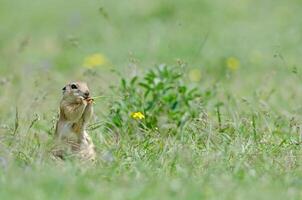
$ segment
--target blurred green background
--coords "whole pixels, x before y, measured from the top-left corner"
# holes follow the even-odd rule
[[[100,194],[104,199],[165,199],[210,199],[260,199],[301,197],[301,159],[299,146],[292,145],[292,130],[297,127],[298,133],[302,110],[301,104],[302,92],[301,81],[302,43],[302,2],[298,0],[134,0],[117,1],[85,0],[64,1],[60,0],[0,0],[0,166],[0,197],[7,198],[14,196],[17,200],[21,196],[34,199],[49,198],[78,199],[88,197],[98,199]],[[214,103],[227,102],[221,112],[223,121],[235,130],[237,135],[214,135],[223,141],[221,146],[208,143],[206,147],[200,147],[207,132],[196,127],[188,137],[162,138],[156,134],[151,137],[151,150],[141,146],[140,138],[127,138],[117,145],[113,135],[95,134],[102,156],[111,151],[116,162],[97,166],[96,170],[86,171],[70,162],[58,169],[44,162],[41,153],[45,146],[33,145],[22,137],[38,135],[44,142],[51,138],[61,96],[61,88],[71,80],[87,80],[94,96],[106,94],[112,89],[108,86],[120,83],[119,75],[129,78],[161,63],[175,66],[185,62],[185,75],[189,85],[198,86],[202,92],[211,87],[216,95],[208,109],[211,122],[216,123]],[[259,128],[264,138],[265,145],[251,144],[249,136],[243,134],[252,132],[251,123],[248,118],[251,113],[259,116]],[[95,105],[96,121],[103,121],[108,102],[115,98],[111,96]],[[4,138],[17,126],[20,133],[15,137]],[[284,130],[289,130],[289,134],[284,134]]]
[[[300,32],[302,26],[299,13],[301,9],[301,2],[297,0],[286,1],[276,0],[263,1],[259,0],[230,0],[222,1],[198,0],[179,1],[181,0],[153,1],[132,0],[122,1],[97,1],[93,0],[85,1],[78,0],[70,2],[57,0],[49,1],[9,1],[1,0],[0,16],[1,20],[1,69],[11,70],[13,66],[17,65],[21,68],[36,69],[46,68],[52,72],[56,70],[72,71],[81,66],[83,58],[87,55],[97,52],[104,54],[110,61],[114,67],[121,68],[126,67],[130,55],[138,59],[141,66],[151,66],[156,63],[172,63],[177,59],[184,59],[190,66],[205,68],[218,68],[220,59],[230,56],[235,56],[242,61],[243,67],[254,71],[263,68],[275,69],[280,63],[277,59],[273,59],[273,55],[280,50],[285,55],[289,66],[296,65],[301,62]]]

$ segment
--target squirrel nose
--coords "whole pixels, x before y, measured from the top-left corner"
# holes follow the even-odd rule
[[[84,93],[85,97],[89,97],[89,92],[86,92]]]

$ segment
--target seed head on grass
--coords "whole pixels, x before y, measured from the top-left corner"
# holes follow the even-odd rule
[[[145,118],[146,117],[142,114],[144,113],[138,112],[133,112],[132,114],[131,112],[131,117],[134,119],[139,119],[140,120]]]

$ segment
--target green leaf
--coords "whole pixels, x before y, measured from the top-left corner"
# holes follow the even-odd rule
[[[131,79],[130,83],[132,87],[136,82],[138,79],[138,78],[139,77],[135,76]]]
[[[140,86],[148,90],[150,90],[151,89],[149,85],[141,82],[142,83],[139,83]]]
[[[121,85],[123,89],[126,89],[126,81],[123,77],[121,80]]]

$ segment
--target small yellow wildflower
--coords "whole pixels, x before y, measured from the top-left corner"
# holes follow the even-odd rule
[[[92,54],[92,55],[85,58],[84,61],[83,66],[89,68],[95,68],[95,67],[103,65],[107,63],[107,59],[106,58],[103,54],[97,53],[96,54]]]
[[[226,61],[226,64],[229,70],[234,71],[238,70],[238,69],[240,66],[240,62],[237,58],[233,57],[229,57]]]
[[[145,116],[140,112],[133,112],[132,114],[131,112],[131,117],[134,119],[140,119],[140,120],[145,118]]]
[[[190,80],[194,82],[198,82],[200,81],[202,76],[201,71],[199,68],[195,68],[190,70],[188,75]]]

